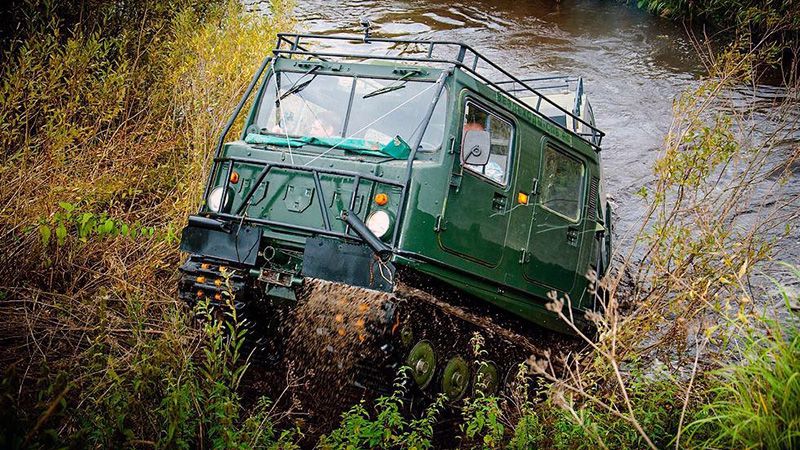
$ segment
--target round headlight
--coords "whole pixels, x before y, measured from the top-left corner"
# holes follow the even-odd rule
[[[366,224],[369,230],[379,238],[386,234],[390,227],[390,217],[388,213],[384,211],[376,211],[369,215],[366,221]]]
[[[223,187],[217,187],[211,191],[207,199],[207,204],[209,209],[214,212],[220,212],[223,202],[222,200],[224,189]]]

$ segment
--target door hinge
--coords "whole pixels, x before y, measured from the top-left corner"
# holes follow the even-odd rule
[[[434,232],[439,232],[444,230],[443,225],[443,220],[442,215],[437,215],[435,221]]]
[[[519,263],[522,264],[528,263],[530,260],[530,253],[526,251],[528,250],[525,248],[521,248],[520,251],[520,256]]]
[[[460,187],[462,178],[462,174],[452,173],[451,176],[450,183],[450,187],[451,187],[455,188],[457,192],[458,191]]]

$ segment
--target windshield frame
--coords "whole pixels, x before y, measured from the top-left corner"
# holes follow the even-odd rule
[[[270,94],[272,81],[277,74],[286,73],[297,75],[298,85],[315,77],[344,77],[352,80],[349,84],[349,97],[342,122],[342,130],[336,130],[335,137],[344,139],[348,137],[345,133],[353,131],[348,129],[353,111],[353,105],[358,101],[355,97],[359,81],[367,79],[371,80],[388,81],[390,85],[403,78],[400,82],[428,83],[433,86],[443,70],[439,69],[408,65],[360,64],[333,64],[323,61],[300,61],[279,58],[274,61],[262,83],[250,109],[248,124],[242,135],[243,140],[248,133],[255,133],[278,136],[287,136],[287,133],[265,132],[260,128],[259,122],[264,102],[274,100],[265,98]],[[418,153],[433,154],[441,150],[445,144],[450,117],[450,90],[445,82],[444,93],[440,92],[436,100],[436,110],[441,110],[441,136],[436,135],[434,140],[427,142],[430,146],[419,145]],[[423,137],[430,132],[433,121],[430,117],[424,127],[420,124],[426,117],[420,117],[418,123],[424,130]],[[426,104],[436,96],[436,92],[423,97]],[[400,136],[410,142],[417,133],[413,131],[410,136]],[[289,133],[288,137],[292,138],[303,137]],[[380,98],[379,94],[370,98]],[[410,71],[414,74],[409,76]]]

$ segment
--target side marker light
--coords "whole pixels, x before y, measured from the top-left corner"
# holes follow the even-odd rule
[[[375,196],[374,200],[377,205],[382,206],[383,206],[387,204],[389,199],[387,194],[383,193],[380,193]]]
[[[529,196],[523,192],[519,192],[517,198],[517,202],[522,205],[526,205],[528,204]]]

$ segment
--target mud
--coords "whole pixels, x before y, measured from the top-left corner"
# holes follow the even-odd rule
[[[558,362],[568,353],[581,351],[584,345],[575,339],[540,329],[516,320],[452,288],[420,276],[403,276],[392,295],[320,280],[307,280],[298,292],[298,304],[285,319],[282,336],[276,336],[284,350],[281,361],[277,366],[267,367],[254,364],[244,381],[245,396],[254,399],[264,394],[282,403],[281,407],[293,411],[289,417],[300,421],[309,442],[337,426],[343,412],[364,399],[369,405],[378,395],[388,394],[412,344],[422,340],[431,342],[436,352],[437,370],[433,382],[424,390],[410,383],[406,405],[411,411],[420,410],[441,392],[442,368],[451,358],[460,357],[468,361],[473,377],[480,360],[493,362],[500,371],[501,383],[514,377],[519,365],[532,357],[542,359],[549,355],[555,363],[553,370],[560,370]],[[457,415],[463,399],[449,402],[447,415]],[[472,339],[477,333],[482,340],[480,358],[475,354]],[[474,395],[475,382],[472,378],[466,397]],[[410,342],[403,343],[402,334],[405,330],[413,337]],[[443,419],[440,432],[447,434],[448,421]]]
[[[309,419],[319,423],[329,422],[331,418],[337,418],[343,410],[371,394],[361,387],[359,379],[363,374],[360,367],[374,361],[382,361],[386,358],[381,354],[380,341],[387,327],[392,325],[386,321],[392,304],[392,295],[319,280],[306,280],[303,288],[298,291],[299,304],[292,312],[286,338],[284,361],[286,367],[291,367],[303,375],[302,389],[298,394],[301,408],[309,413]]]

